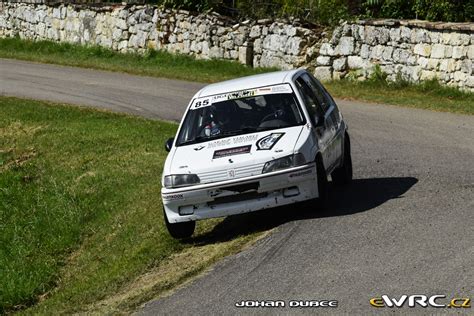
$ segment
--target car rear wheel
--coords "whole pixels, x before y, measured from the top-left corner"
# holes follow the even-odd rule
[[[346,132],[344,143],[343,164],[339,167],[334,170],[331,175],[334,184],[340,186],[349,184],[353,178],[353,172],[351,154],[350,142],[348,134]]]
[[[323,208],[324,208],[327,202],[329,193],[327,175],[321,158],[316,160],[317,181],[318,193],[318,197],[316,200],[318,207]]]
[[[194,232],[196,223],[194,222],[196,221],[191,221],[179,223],[170,223],[167,218],[166,213],[163,209],[164,218],[166,226],[167,229],[171,236],[176,239],[182,239],[191,237]]]

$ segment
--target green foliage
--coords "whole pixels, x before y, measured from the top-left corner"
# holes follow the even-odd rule
[[[387,81],[387,74],[384,72],[383,71],[379,65],[375,65],[374,69],[368,80],[375,83],[381,83],[385,84]]]
[[[309,21],[326,25],[335,25],[340,19],[344,19],[348,17],[347,0],[281,0],[271,1],[259,0],[255,1],[243,0],[239,0],[235,2],[239,12],[242,17],[262,18],[271,17],[298,18]]]
[[[271,1],[263,0],[158,0],[156,3],[172,8],[180,8],[198,11],[213,9],[224,13],[229,13],[222,8],[229,8],[236,10],[237,14],[241,19],[254,18],[284,17],[288,18],[293,17],[325,25],[334,25],[341,19],[347,19],[351,16],[362,14],[366,17],[373,18],[420,19],[436,21],[468,22],[474,20],[474,1],[470,0],[369,0],[362,1],[350,0],[277,0]]]
[[[157,4],[162,5],[167,8],[180,9],[185,9],[195,11],[199,11],[199,12],[211,9],[218,3],[217,1],[209,0],[157,0]]]
[[[471,0],[459,0],[455,1],[447,0],[367,0],[363,3],[362,8],[367,17],[384,18],[411,19],[415,18],[424,20],[439,21],[466,22],[474,21],[474,2]]]

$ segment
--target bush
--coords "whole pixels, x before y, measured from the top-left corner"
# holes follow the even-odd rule
[[[352,17],[376,18],[417,19],[436,21],[463,22],[472,22],[474,18],[474,0],[468,0],[272,0],[148,0],[125,0],[130,3],[147,3],[161,5],[167,8],[180,9],[202,12],[209,10],[214,10],[222,14],[232,16],[241,20],[251,18],[255,19],[280,17],[289,18],[298,18],[304,21],[327,25],[336,25],[340,19],[348,19]],[[70,0],[74,2],[92,2],[92,0]],[[120,0],[109,0],[106,2],[120,2]]]
[[[326,25],[333,25],[338,23],[340,19],[345,19],[349,17],[347,4],[347,0],[286,0],[266,1],[258,0],[254,1],[244,0],[239,0],[235,2],[240,16],[244,17],[259,18],[274,17],[295,18],[299,18],[303,20]]]
[[[366,0],[362,5],[362,10],[366,17],[383,18],[411,19],[415,18],[424,20],[437,21],[464,22],[470,22],[474,20],[474,2],[471,0]]]

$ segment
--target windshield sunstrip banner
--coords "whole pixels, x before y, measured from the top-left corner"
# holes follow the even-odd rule
[[[236,147],[230,148],[214,151],[213,158],[213,159],[226,157],[236,155],[250,153],[251,149],[251,145],[247,145],[247,146]]]
[[[293,92],[289,84],[281,84],[279,85],[262,87],[258,88],[238,91],[232,92],[211,96],[198,98],[194,99],[190,108],[192,110],[200,108],[209,106],[215,103],[231,100],[262,95],[276,94],[289,93]]]

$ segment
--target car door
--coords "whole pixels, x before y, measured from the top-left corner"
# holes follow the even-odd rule
[[[309,115],[314,136],[318,143],[319,150],[322,156],[325,169],[328,170],[331,166],[332,162],[330,145],[332,137],[330,127],[332,123],[327,120],[324,112],[319,100],[311,87],[305,79],[305,74],[304,74],[295,79],[295,84],[300,95],[303,100],[304,105]]]
[[[329,151],[331,170],[340,162],[340,158],[342,158],[343,139],[342,122],[341,117],[337,106],[332,98],[319,81],[309,74],[307,72],[304,77],[321,103],[326,118],[330,129]]]
[[[335,163],[339,163],[339,159],[342,159],[343,151],[344,135],[346,127],[342,119],[342,115],[341,115],[337,105],[333,98],[320,82],[316,79],[314,79],[316,83],[324,97],[326,101],[329,106],[328,112],[330,113],[334,127],[335,134],[333,138],[332,146],[334,150],[335,159]]]

